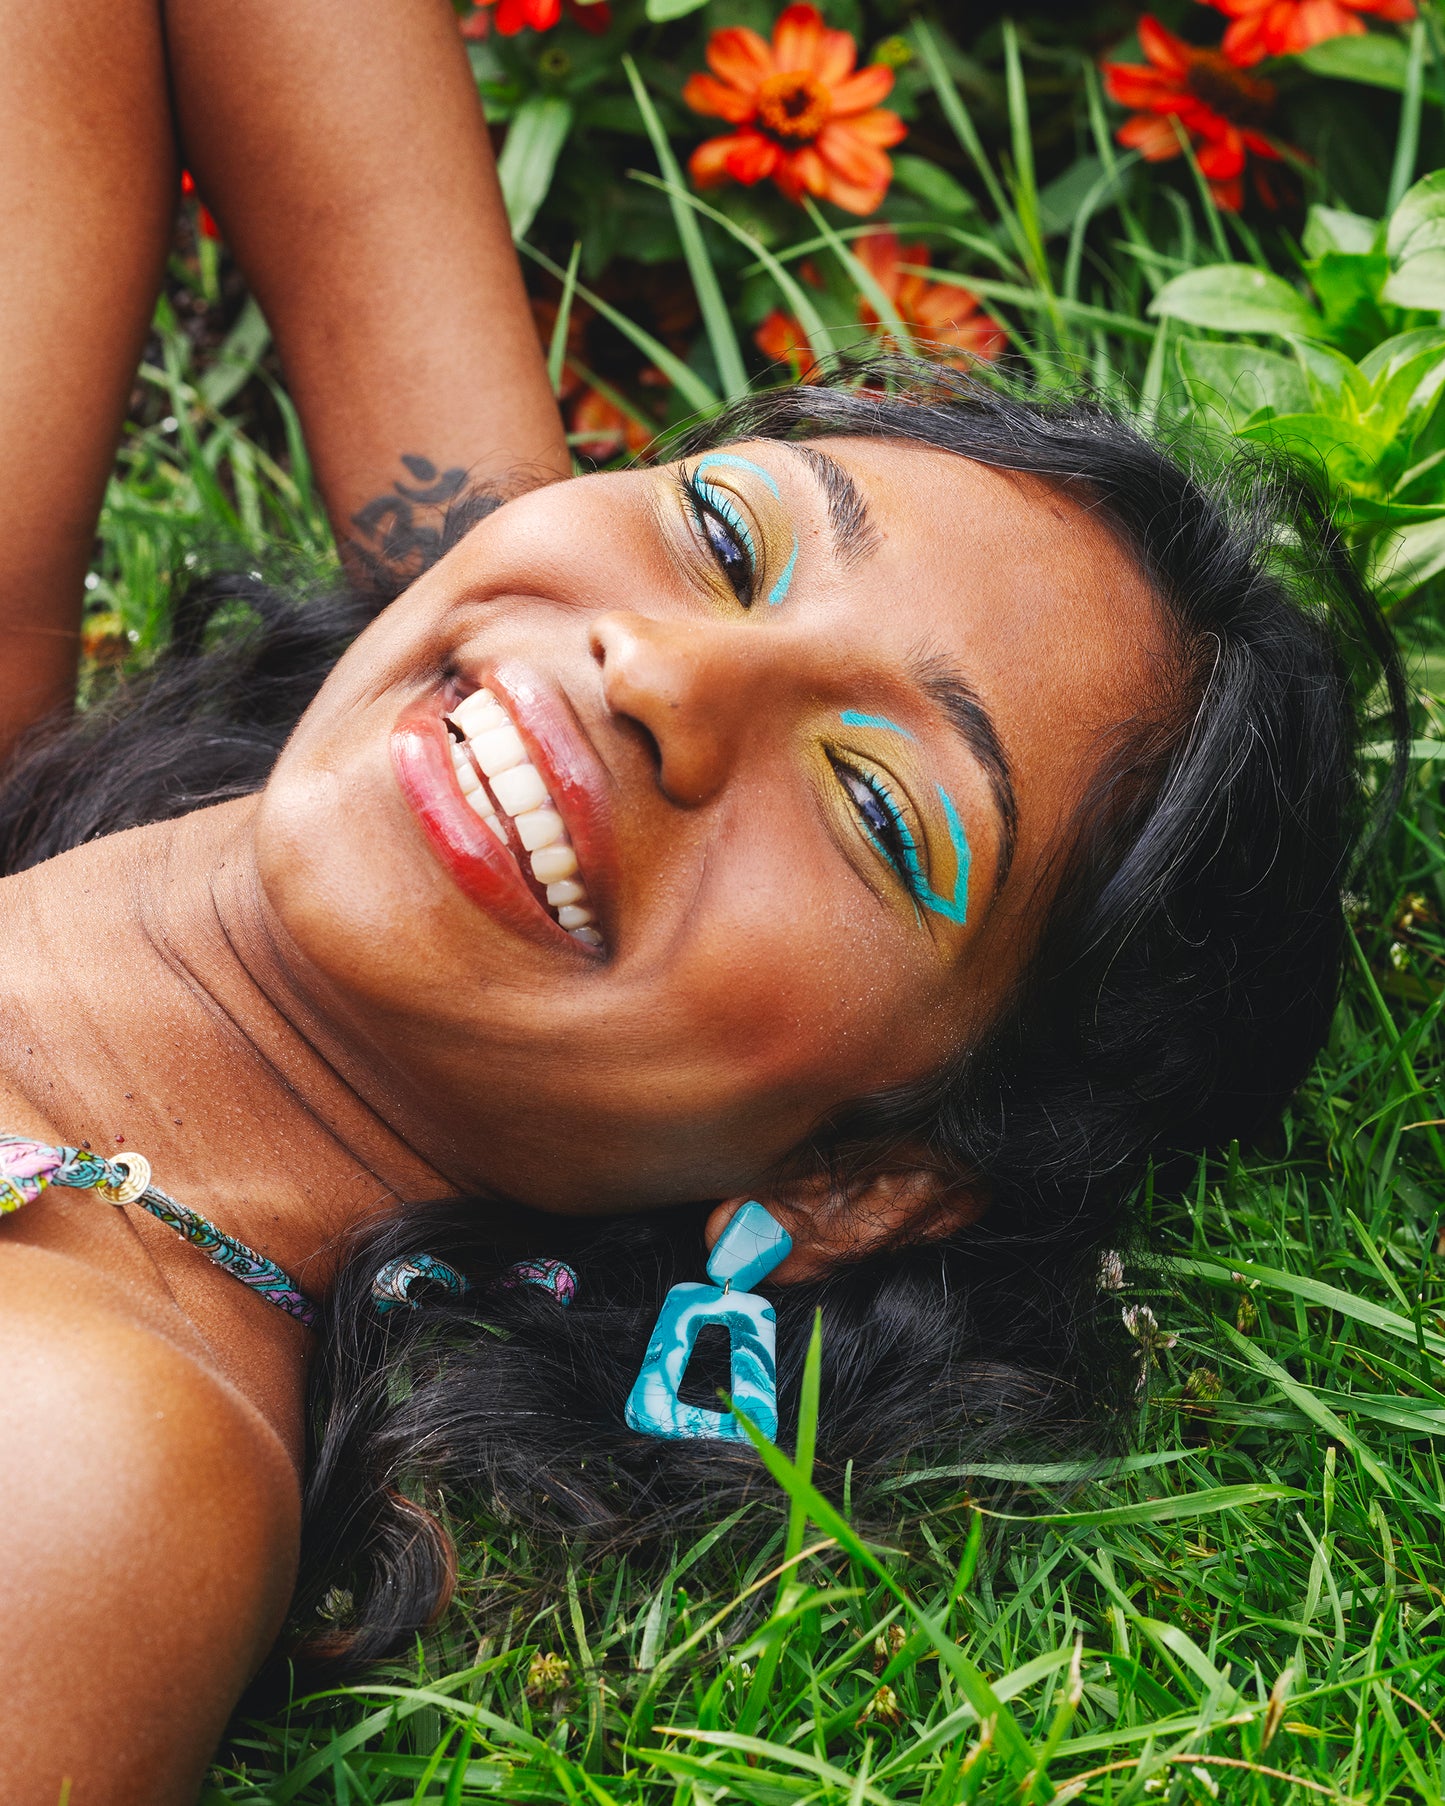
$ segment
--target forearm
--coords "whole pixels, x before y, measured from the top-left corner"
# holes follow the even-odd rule
[[[0,538],[6,551],[0,575],[0,759],[23,740],[29,725],[72,699],[84,574],[92,553],[96,520],[153,307],[171,229],[177,175],[159,21],[153,1],[98,7],[90,0],[0,0],[0,215],[5,239],[0,274]]]
[[[215,0],[164,0],[168,48],[184,156],[271,324],[332,522],[343,539],[355,512],[403,474],[398,460],[407,453],[485,481],[521,467],[546,477],[568,474],[570,463],[500,197],[486,127],[447,0]]]

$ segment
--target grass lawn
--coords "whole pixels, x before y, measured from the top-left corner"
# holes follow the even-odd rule
[[[211,1805],[474,1801],[865,1803],[1225,1801],[1230,1803],[1445,1800],[1441,1438],[1445,1438],[1441,984],[1445,870],[1436,811],[1445,751],[1445,667],[1418,612],[1411,649],[1422,693],[1410,793],[1380,855],[1355,881],[1356,956],[1329,1047],[1273,1144],[1208,1160],[1187,1187],[1145,1201],[1149,1262],[1126,1260],[1118,1307],[1139,1312],[1141,1387],[1133,1454],[1100,1477],[1056,1467],[960,1468],[945,1507],[921,1507],[900,1472],[892,1533],[867,1542],[808,1485],[806,1448],[777,1459],[779,1509],[709,1530],[654,1569],[536,1545],[493,1525],[462,1523],[461,1603],[425,1647],[361,1685],[235,1724],[203,1797]],[[226,541],[241,558],[276,540],[324,559],[329,543],[285,396],[269,397],[271,457],[242,427],[213,358],[192,367],[187,338],[166,305],[104,520],[91,592],[91,684],[106,683],[105,658],[140,656],[163,633],[167,579],[194,545]]]

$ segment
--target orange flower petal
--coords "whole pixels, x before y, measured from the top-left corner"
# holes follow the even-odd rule
[[[1246,154],[1243,142],[1237,132],[1231,132],[1199,147],[1197,157],[1200,170],[1210,181],[1226,181],[1242,175],[1246,164]]]
[[[863,113],[878,106],[891,90],[895,79],[893,70],[878,64],[872,64],[834,85],[832,91],[832,112],[834,117]]]
[[[1117,141],[1127,148],[1137,149],[1147,161],[1167,160],[1181,154],[1181,144],[1169,119],[1149,114],[1136,114],[1121,125],[1116,134]]]
[[[1222,41],[1222,51],[1229,61],[1242,68],[1252,66],[1270,55],[1263,18],[1257,14],[1235,20],[1228,28]]]
[[[809,4],[799,3],[787,6],[775,22],[772,37],[772,51],[775,68],[781,72],[812,71],[815,57],[823,47],[824,39],[830,35],[817,8]]]
[[[839,126],[874,146],[887,147],[897,143],[906,135],[907,128],[900,117],[890,110],[879,108],[869,112],[849,117]]]
[[[813,146],[805,145],[792,152],[781,153],[775,179],[780,190],[791,200],[798,201],[806,191],[820,197],[826,194],[828,185],[828,171]]]
[[[709,139],[698,145],[690,157],[688,167],[691,180],[699,188],[715,186],[725,180],[729,174],[727,159],[738,134],[730,134]]]
[[[713,32],[708,41],[706,56],[710,68],[719,79],[754,97],[763,80],[775,72],[771,48],[759,34],[746,27],[724,27]]]
[[[1105,63],[1103,67],[1106,91],[1113,100],[1126,107],[1158,111],[1175,105],[1183,90],[1178,85],[1150,67],[1143,65]]]
[[[706,73],[694,73],[685,83],[682,92],[683,101],[697,113],[727,120],[735,124],[742,124],[752,118],[756,111],[755,97]]]
[[[819,134],[815,142],[817,152],[832,172],[846,181],[869,188],[886,189],[892,174],[892,165],[885,153],[849,127],[847,123],[829,123]]]
[[[731,137],[724,161],[727,173],[740,182],[750,185],[774,173],[783,154],[778,146],[760,133],[743,131]]]
[[[1186,76],[1192,59],[1189,46],[1163,28],[1155,18],[1146,14],[1140,18],[1137,29],[1141,47],[1151,64],[1165,73],[1181,80]]]
[[[857,57],[857,44],[849,32],[838,30],[825,32],[815,52],[811,72],[814,78],[826,86],[833,86],[845,81],[854,69]]]
[[[1216,202],[1222,210],[1236,213],[1241,210],[1243,202],[1243,178],[1237,178],[1230,181],[1209,183]]]

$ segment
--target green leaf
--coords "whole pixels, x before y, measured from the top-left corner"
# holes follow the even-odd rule
[[[1401,464],[1407,448],[1397,447],[1388,439],[1359,424],[1317,411],[1273,416],[1241,428],[1240,437],[1281,449],[1295,456],[1320,461],[1332,480],[1351,489],[1388,488],[1390,466]]]
[[[531,225],[551,185],[556,163],[570,130],[573,116],[571,104],[559,95],[533,94],[524,101],[511,121],[496,168],[514,240],[522,238]]]
[[[1437,349],[1445,354],[1445,329],[1431,325],[1395,335],[1379,344],[1359,360],[1360,370],[1374,383],[1382,374],[1391,373],[1423,351]]]
[[[1386,280],[1381,292],[1384,300],[1396,306],[1438,312],[1445,309],[1445,247],[1426,250],[1403,261]]]
[[[1380,295],[1391,272],[1388,260],[1382,253],[1366,255],[1329,250],[1305,267],[1325,321],[1325,331],[1312,336],[1325,337],[1351,354],[1362,355],[1390,332],[1390,324],[1381,310]]]
[[[1250,1483],[1209,1488],[1196,1493],[1137,1502],[1133,1504],[1088,1511],[1037,1514],[993,1512],[976,1506],[984,1515],[1005,1520],[1043,1524],[1089,1526],[1149,1524],[1195,1518],[1229,1510],[1241,1509],[1260,1503],[1307,1496],[1294,1487],[1271,1483]]]
[[[892,158],[895,186],[915,196],[936,212],[950,218],[960,217],[977,211],[977,201],[953,176],[929,159],[906,153],[893,153]]]
[[[1319,258],[1330,251],[1365,256],[1377,251],[1381,228],[1380,222],[1355,213],[1316,204],[1310,207],[1302,238],[1302,246],[1308,258]]]
[[[1232,431],[1241,430],[1253,414],[1266,407],[1278,414],[1307,411],[1310,401],[1309,389],[1295,360],[1256,346],[1187,339],[1178,343],[1179,366],[1194,402],[1206,409],[1221,414]]]
[[[1322,338],[1324,321],[1304,297],[1284,279],[1264,270],[1242,264],[1216,264],[1185,272],[1166,283],[1150,305],[1149,313],[1178,319],[1187,324],[1227,333],[1268,333]]]
[[[1375,431],[1411,442],[1425,430],[1438,403],[1445,380],[1445,350],[1432,346],[1400,364],[1373,386],[1370,406],[1364,417],[1365,423]]]
[[[1337,79],[1354,81],[1399,92],[1406,88],[1410,58],[1407,43],[1398,36],[1373,33],[1365,36],[1339,36],[1318,43],[1298,54],[1297,61],[1314,74]]]
[[[648,20],[654,23],[664,23],[687,16],[706,5],[708,0],[646,0],[645,13]]]
[[[270,329],[253,295],[248,297],[237,320],[216,354],[214,363],[206,370],[197,383],[198,394],[211,407],[219,411],[236,395],[254,373],[271,341]]]
[[[1386,601],[1395,602],[1403,600],[1445,568],[1445,517],[1414,523],[1397,530],[1382,542],[1371,571],[1371,581]]]
[[[1346,419],[1356,419],[1370,404],[1372,397],[1371,385],[1354,362],[1330,346],[1306,339],[1292,338],[1290,342],[1306,379],[1314,407],[1322,412],[1332,413]]]
[[[1387,254],[1396,266],[1428,251],[1445,250],[1445,170],[1436,170],[1412,186],[1402,198],[1389,220],[1386,243]]]

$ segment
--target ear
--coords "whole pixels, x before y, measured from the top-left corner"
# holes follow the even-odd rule
[[[821,1277],[830,1270],[882,1250],[941,1239],[980,1219],[988,1205],[982,1187],[971,1186],[925,1166],[874,1173],[839,1190],[825,1175],[789,1182],[765,1190],[758,1199],[791,1235],[794,1250],[769,1278],[769,1283],[796,1283]],[[709,1251],[746,1199],[738,1196],[716,1206],[705,1223],[705,1241]]]

